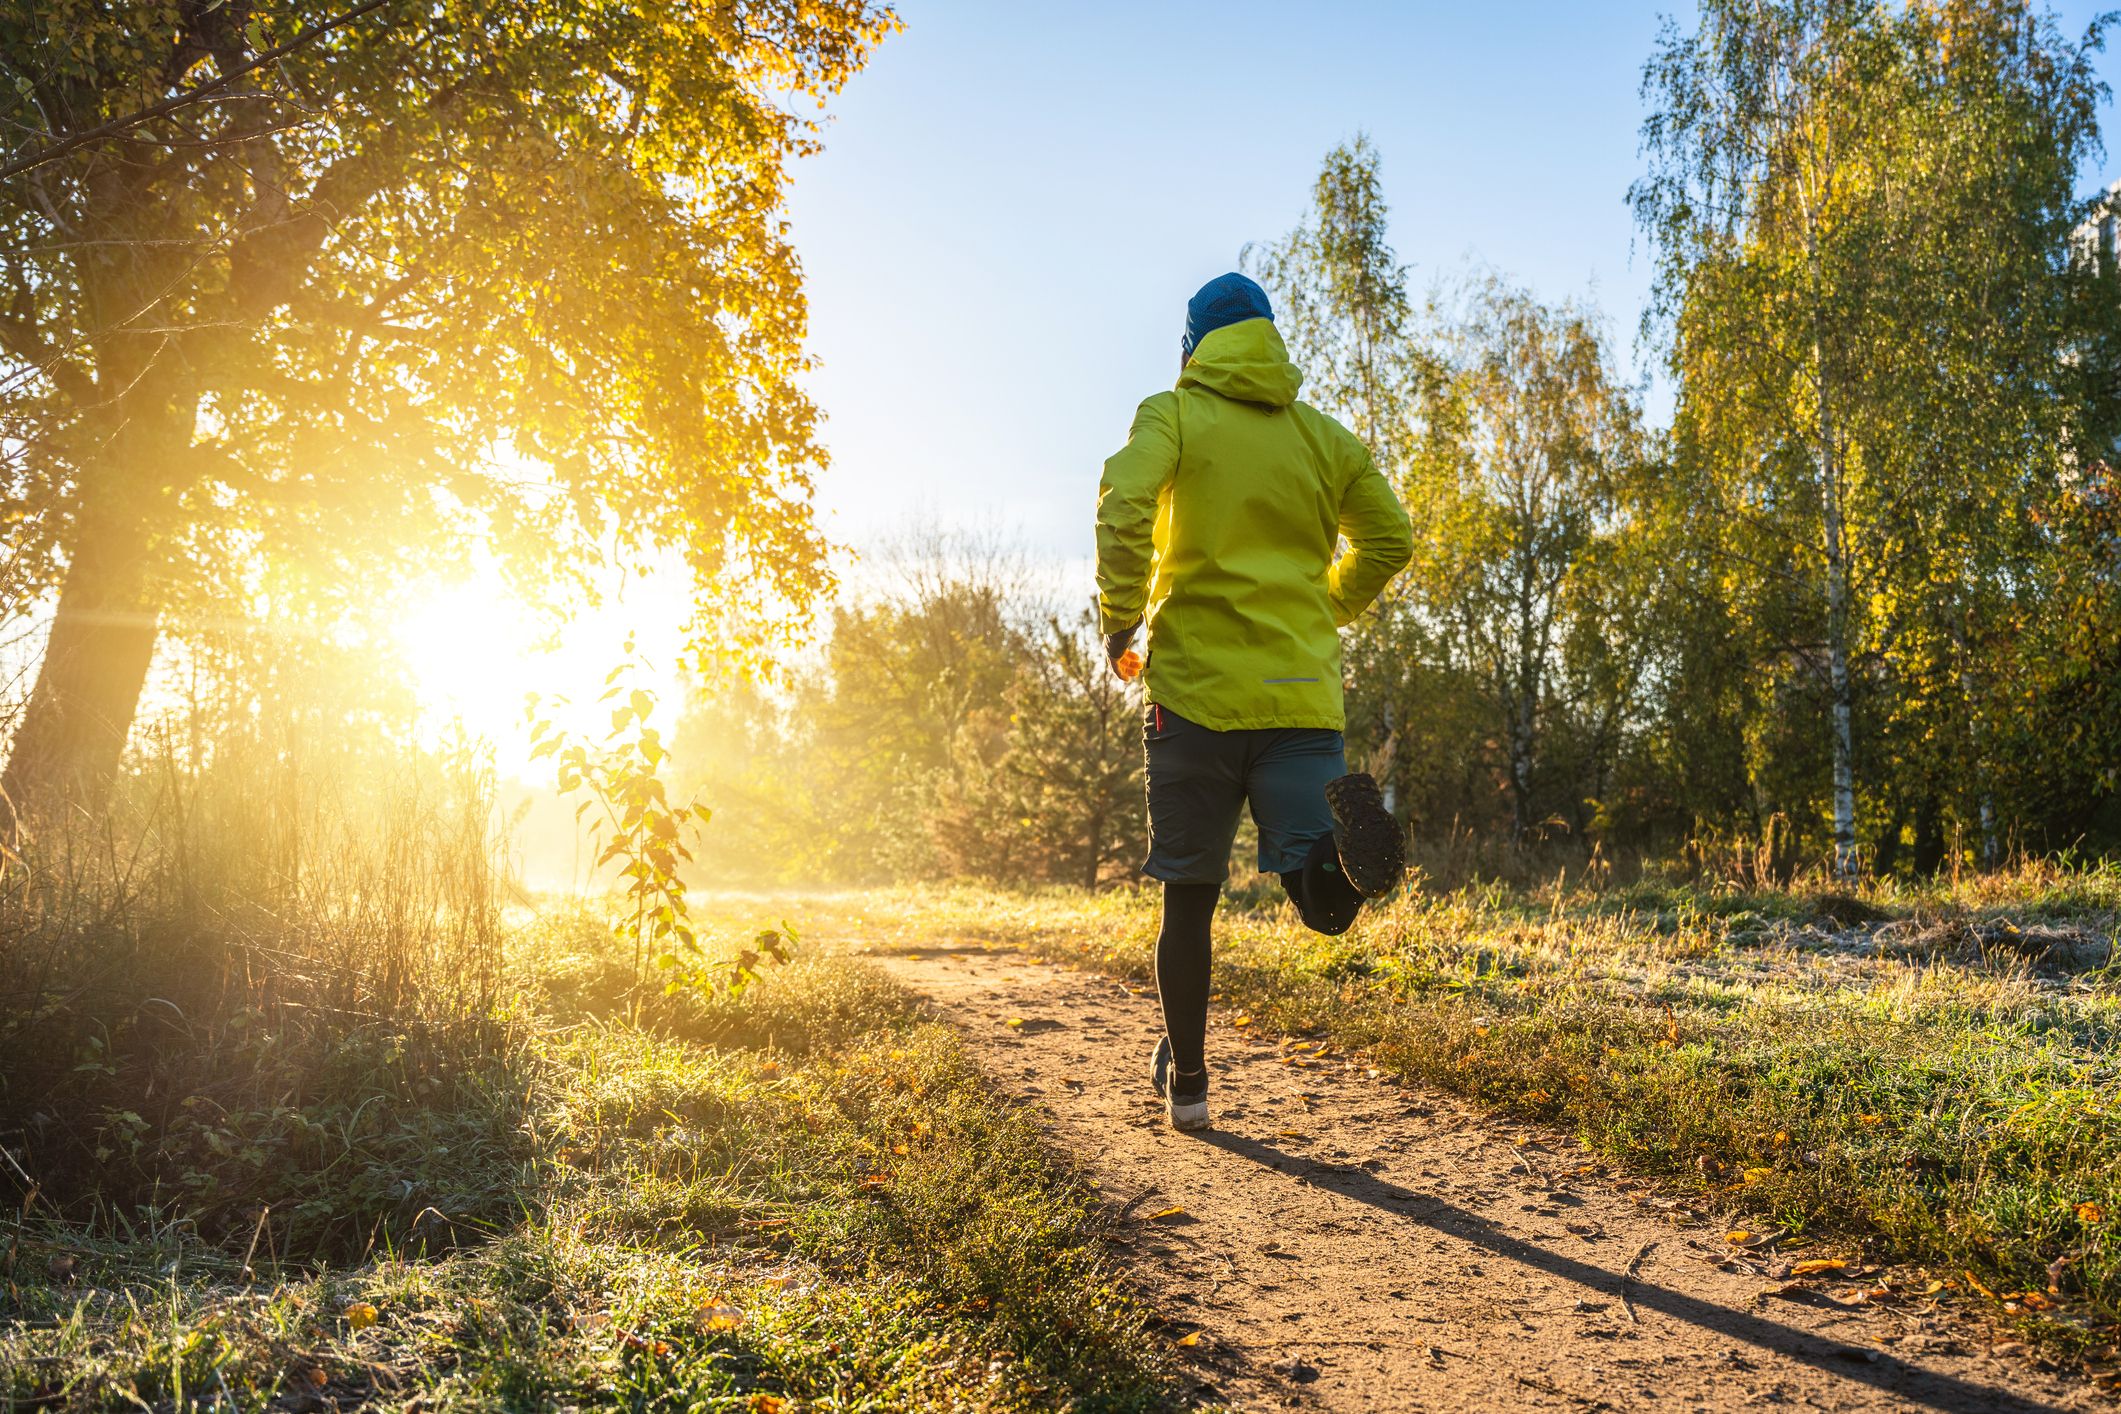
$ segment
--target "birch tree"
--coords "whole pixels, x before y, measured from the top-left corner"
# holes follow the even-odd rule
[[[1822,708],[1829,854],[1836,875],[1857,872],[1861,722],[1895,641],[1894,589],[1965,629],[1983,583],[2002,571],[2000,541],[2024,506],[2015,490],[2067,448],[2052,413],[2061,357],[2048,297],[2064,266],[2073,166],[2094,141],[2096,29],[2075,45],[2024,6],[1987,0],[1888,7],[1861,0],[1707,0],[1695,33],[1668,27],[1645,73],[1647,171],[1629,197],[1658,254],[1656,324],[1680,390],[1675,443],[1684,454],[1676,494],[1694,499],[1717,584],[1755,640],[1757,669],[1798,668]],[[1910,544],[1947,552],[1955,567],[1923,588],[1908,574]],[[1957,675],[1960,697],[1980,694],[1972,675]]]

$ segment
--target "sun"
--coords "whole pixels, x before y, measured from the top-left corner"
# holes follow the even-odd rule
[[[526,609],[495,585],[473,581],[440,586],[417,600],[397,624],[394,636],[400,657],[418,696],[424,726],[431,729],[455,725],[498,746],[521,727],[529,672],[536,657],[534,630]]]
[[[513,592],[497,571],[484,567],[463,579],[439,583],[421,590],[395,624],[391,639],[417,698],[422,736],[431,743],[457,730],[488,745],[502,774],[535,777],[546,773],[529,759],[528,700],[534,695],[543,701],[542,713],[572,731],[592,731],[602,715],[595,700],[608,671],[622,659],[629,636],[649,668],[645,684],[659,701],[657,714],[667,731],[683,700],[684,683],[677,669],[683,652],[686,600],[673,585],[637,580],[555,619]]]

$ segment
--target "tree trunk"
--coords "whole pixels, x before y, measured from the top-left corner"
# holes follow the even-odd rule
[[[189,418],[168,403],[147,408],[139,398],[96,461],[96,475],[83,478],[84,507],[79,514],[65,578],[34,688],[13,739],[0,783],[12,823],[66,806],[96,812],[106,804],[129,736],[158,636],[163,585],[155,567],[155,532],[148,515],[190,436]]]
[[[1857,874],[1853,761],[1852,692],[1848,663],[1849,571],[1842,500],[1841,463],[1832,406],[1828,394],[1830,382],[1823,351],[1815,347],[1819,382],[1818,425],[1827,610],[1827,641],[1833,786],[1832,871],[1836,879],[1849,880]]]

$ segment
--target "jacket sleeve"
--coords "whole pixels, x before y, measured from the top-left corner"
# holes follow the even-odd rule
[[[1098,495],[1096,534],[1098,591],[1102,633],[1111,634],[1136,626],[1143,618],[1149,587],[1155,525],[1163,491],[1175,474],[1179,448],[1173,396],[1165,392],[1143,402],[1137,410],[1126,446],[1105,462]]]
[[[1412,531],[1409,516],[1388,482],[1365,453],[1360,470],[1344,492],[1339,513],[1339,530],[1348,546],[1330,568],[1328,579],[1329,597],[1337,625],[1344,627],[1369,607],[1390,580],[1409,564],[1412,556]]]

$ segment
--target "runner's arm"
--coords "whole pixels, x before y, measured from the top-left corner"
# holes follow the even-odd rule
[[[1162,492],[1175,474],[1179,451],[1171,393],[1144,400],[1137,411],[1126,446],[1105,462],[1099,490],[1096,529],[1098,590],[1102,632],[1109,635],[1132,629],[1143,620],[1153,555],[1154,530]]]
[[[1412,556],[1412,532],[1409,517],[1387,480],[1365,456],[1363,466],[1342,498],[1338,527],[1348,546],[1331,567],[1328,578],[1329,596],[1337,625],[1345,626],[1363,612],[1396,574],[1406,567]]]

